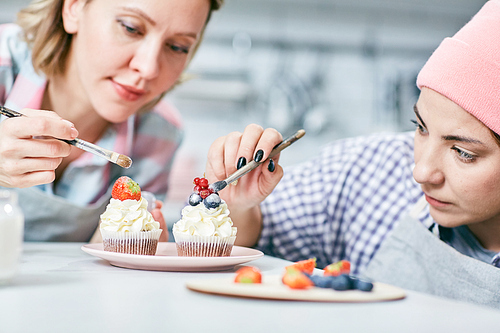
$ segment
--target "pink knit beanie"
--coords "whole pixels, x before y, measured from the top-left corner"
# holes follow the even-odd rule
[[[500,0],[489,0],[475,16],[460,30],[451,38],[446,38],[434,52],[420,72],[417,78],[417,85],[420,89],[424,87],[430,88],[451,100],[473,115],[496,133],[500,135]]]

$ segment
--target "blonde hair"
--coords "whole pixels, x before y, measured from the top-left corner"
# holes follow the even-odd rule
[[[43,72],[48,78],[64,73],[67,56],[71,45],[72,35],[67,33],[64,29],[62,17],[62,11],[64,0],[35,0],[17,14],[17,22],[22,28],[24,32],[24,37],[32,50],[32,61],[34,69],[39,72]],[[209,20],[213,11],[219,9],[222,5],[224,0],[210,0],[210,8],[205,27]],[[195,47],[195,53],[199,44],[199,42]],[[84,0],[88,3],[93,0]]]

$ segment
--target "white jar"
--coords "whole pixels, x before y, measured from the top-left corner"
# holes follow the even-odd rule
[[[24,216],[18,204],[17,193],[9,190],[0,190],[0,284],[9,282],[16,274],[22,250],[24,229]]]

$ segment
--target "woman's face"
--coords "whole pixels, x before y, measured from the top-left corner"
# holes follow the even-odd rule
[[[98,114],[106,120],[114,123],[124,121],[141,107],[172,87],[181,74],[191,56],[204,28],[210,5],[208,0],[91,0],[86,5],[84,0],[66,0],[65,9],[63,16],[66,31],[73,34],[72,48],[70,53],[67,76],[72,88],[78,89],[78,98],[91,104]]]
[[[500,148],[493,137],[489,129],[472,115],[450,100],[430,89],[423,88],[415,109],[417,120],[417,128],[415,136],[415,168],[413,172],[414,177],[421,186],[430,205],[430,212],[435,221],[446,227],[455,227],[461,225],[480,223],[486,224],[500,222]]]

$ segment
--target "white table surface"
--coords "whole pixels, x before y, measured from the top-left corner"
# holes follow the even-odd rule
[[[500,332],[500,311],[409,291],[405,300],[374,303],[324,303],[249,299],[206,294],[188,290],[185,286],[186,281],[192,279],[232,276],[235,269],[222,272],[199,273],[163,272],[135,270],[115,267],[82,251],[80,243],[25,243],[19,273],[13,282],[0,288],[0,332],[237,332],[441,332]],[[266,274],[280,274],[289,262],[271,257],[266,256],[247,264],[257,266]]]

